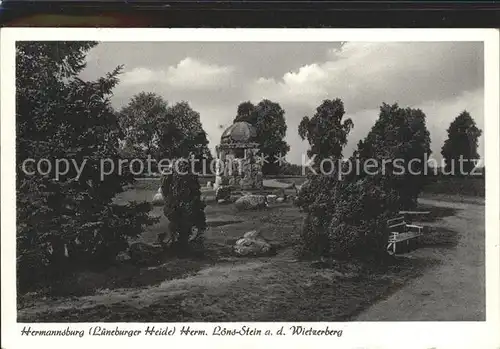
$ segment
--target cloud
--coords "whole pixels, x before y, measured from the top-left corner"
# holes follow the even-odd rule
[[[208,62],[213,65],[238,67],[237,73],[252,78],[263,76],[279,78],[285,73],[307,62],[313,62],[317,60],[324,60],[328,55],[328,50],[341,44],[336,42],[303,42],[297,43],[289,42],[157,42],[101,42],[87,54],[90,73],[98,69],[100,73],[111,71],[118,65],[125,64],[125,70],[131,70],[138,67],[146,67],[155,71],[170,66],[174,66],[187,57],[203,62]]]
[[[464,91],[471,91],[483,86],[483,50],[482,43],[456,43],[450,42],[428,43],[365,43],[349,42],[338,48],[329,50],[328,59],[321,62],[305,64],[292,71],[285,73],[280,79],[263,77],[254,80],[249,89],[249,94],[253,100],[267,98],[299,105],[317,106],[324,98],[341,98],[350,112],[375,108],[383,102],[393,103],[397,101],[403,104],[416,104],[429,100],[450,98]]]
[[[325,59],[314,62],[306,62],[278,78],[262,76],[257,78],[248,86],[247,93],[255,103],[263,98],[278,101],[286,111],[288,129],[287,140],[291,146],[290,161],[299,164],[309,145],[297,136],[297,126],[304,115],[312,116],[323,99],[342,98],[346,109],[346,118],[352,118],[355,126],[348,138],[349,142],[344,151],[344,156],[350,156],[359,140],[365,137],[377,119],[381,102],[392,103],[397,102],[403,107],[421,108],[427,114],[427,126],[431,134],[433,156],[440,159],[440,149],[446,137],[446,130],[451,122],[462,110],[467,109],[476,120],[480,129],[484,123],[483,96],[484,76],[482,43],[455,42],[416,43],[405,42],[385,43],[381,42],[367,43],[349,42],[337,47],[329,49]],[[479,152],[482,156],[484,145],[481,137]]]
[[[256,103],[265,98],[278,102],[286,110],[287,140],[291,147],[289,160],[299,164],[309,145],[298,137],[297,126],[304,115],[312,116],[323,98],[340,98],[344,101],[347,117],[352,118],[354,123],[344,155],[349,157],[358,140],[365,137],[377,118],[381,102],[392,103],[397,102],[402,106],[420,108],[427,114],[427,125],[431,135],[433,155],[439,157],[440,148],[447,136],[446,131],[450,123],[462,110],[467,109],[475,119],[479,127],[483,129],[484,50],[482,42],[374,42],[370,43],[350,42],[343,44],[336,42],[306,43],[193,43],[120,43],[100,43],[91,53],[88,66],[82,77],[86,79],[95,79],[121,64],[125,64],[125,71],[114,91],[113,104],[118,109],[127,103],[132,96],[142,91],[158,93],[170,103],[185,100],[201,114],[201,122],[209,136],[211,148],[217,144],[223,128],[231,123],[240,102],[250,100]],[[481,136],[479,154],[483,154],[484,142]]]
[[[174,88],[193,90],[219,88],[222,86],[226,86],[231,83],[231,78],[234,68],[229,66],[221,66],[205,63],[189,57],[182,59],[176,66],[169,66],[165,69],[151,69],[143,67],[137,67],[122,74],[121,79],[121,84],[128,86],[152,84],[164,84]]]

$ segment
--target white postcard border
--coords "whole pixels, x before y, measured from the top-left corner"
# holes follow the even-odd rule
[[[131,348],[139,346],[179,347],[183,346],[206,347],[244,348],[279,345],[291,348],[300,348],[318,345],[339,348],[495,348],[499,348],[500,309],[499,208],[499,148],[499,35],[497,30],[489,29],[107,29],[85,28],[2,28],[1,33],[1,187],[2,199],[1,212],[2,220],[1,255],[2,289],[2,347],[7,349],[22,348],[51,348],[55,345],[76,348],[86,348],[90,346]],[[343,329],[343,337],[273,336],[218,337],[186,336],[158,337],[73,337],[21,337],[20,333],[24,326],[40,329],[64,329],[68,324],[16,324],[15,235],[16,218],[15,193],[15,40],[61,40],[134,41],[278,41],[298,42],[313,41],[319,42],[338,41],[485,41],[485,161],[488,165],[486,184],[486,285],[487,322],[382,322],[306,323],[302,325],[320,329],[327,325],[332,329]],[[111,329],[117,326],[123,329],[144,329],[148,326],[163,327],[177,327],[177,332],[183,326],[210,331],[218,324],[204,323],[170,324],[146,323],[129,323],[115,324],[107,323],[98,325]],[[282,326],[289,327],[297,323],[226,323],[226,327],[239,328],[243,325],[276,331]],[[88,329],[96,324],[75,323],[69,325],[73,329]]]

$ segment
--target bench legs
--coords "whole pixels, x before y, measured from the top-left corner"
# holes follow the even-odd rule
[[[389,255],[401,254],[410,252],[417,249],[419,245],[419,242],[417,237],[410,239],[396,242],[394,241],[389,242],[386,249]]]

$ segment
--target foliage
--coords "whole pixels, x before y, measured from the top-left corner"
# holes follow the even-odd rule
[[[385,103],[381,106],[379,117],[366,138],[358,143],[358,148],[355,153],[355,157],[362,165],[369,159],[375,159],[379,167],[378,171],[391,183],[392,187],[401,193],[400,209],[410,209],[415,206],[418,195],[427,181],[426,171],[427,161],[431,153],[430,146],[430,135],[426,126],[426,115],[419,109],[401,108],[396,104],[390,105]],[[362,177],[371,176],[371,174],[362,171],[354,175]]]
[[[337,176],[317,175],[310,176],[307,182],[301,189],[296,202],[306,213],[298,252],[303,256],[342,259],[360,258],[379,261],[386,256],[385,249],[387,238],[386,221],[401,209],[414,207],[416,199],[422,188],[424,175],[415,175],[405,172],[398,174],[394,159],[402,159],[405,165],[412,159],[424,160],[430,152],[430,137],[425,125],[425,114],[420,110],[399,108],[397,104],[391,105],[383,104],[380,110],[379,118],[366,138],[358,144],[358,148],[349,161],[360,161],[362,170],[366,160],[373,159],[378,164],[387,164],[373,173],[358,172],[352,171],[340,180]],[[339,157],[346,137],[345,131],[338,142],[330,141],[331,144],[337,144],[335,156]],[[423,170],[424,163],[414,162],[413,171]]]
[[[398,192],[390,187],[384,180],[382,176],[364,178],[351,181],[337,181],[334,177],[317,175],[310,178],[307,190],[300,192],[298,203],[306,213],[302,230],[299,252],[302,257],[312,257],[333,258],[343,260],[354,258],[361,259],[379,259],[385,255],[385,246],[387,242],[387,232],[385,228],[385,223],[397,206]]]
[[[430,194],[447,195],[465,197],[472,197],[485,198],[485,181],[484,176],[465,176],[461,177],[457,176],[440,175],[432,177],[433,181],[425,186],[423,190],[423,194]]]
[[[256,129],[257,136],[255,141],[259,143],[261,153],[268,156],[270,162],[263,164],[263,174],[276,174],[280,172],[279,164],[273,162],[280,154],[283,158],[287,154],[290,148],[284,139],[286,135],[287,127],[285,119],[285,112],[279,104],[265,99],[254,105],[250,102],[244,102],[239,105],[237,115],[234,122],[245,121],[253,125]]]
[[[215,200],[217,201],[222,199],[227,200],[230,198],[232,189],[231,186],[219,186],[217,189],[215,194],[216,194]]]
[[[461,158],[468,161],[463,162],[463,169],[465,173],[470,173],[475,166],[474,161],[470,161],[479,159],[479,155],[477,151],[478,145],[478,138],[482,135],[482,130],[478,129],[474,120],[467,111],[463,111],[450,125],[447,131],[448,133],[448,138],[444,143],[441,153],[446,162],[446,171],[460,172],[460,165],[459,160]]]
[[[285,163],[282,167],[280,173],[281,175],[292,176],[302,176],[307,168],[304,169],[301,165],[293,164],[289,163]]]
[[[181,256],[185,256],[193,252],[193,248],[198,248],[202,247],[203,239],[203,232],[207,227],[204,209],[206,204],[201,200],[201,194],[200,185],[197,176],[191,173],[180,174],[189,170],[187,163],[179,163],[180,171],[175,171],[163,177],[161,187],[163,196],[165,201],[164,212],[169,221],[169,229],[172,235],[172,250]]]
[[[339,98],[332,100],[325,100],[317,107],[316,112],[312,118],[305,116],[299,125],[298,130],[300,137],[309,142],[310,148],[307,154],[311,158],[315,155],[314,164],[317,168],[322,160],[329,158],[336,160],[342,158],[342,149],[347,143],[347,136],[354,125],[351,119],[347,119],[342,122],[345,112],[343,103]],[[327,164],[323,170],[328,173],[332,170]]]
[[[237,115],[234,121],[235,122],[247,122],[253,125],[255,125],[258,117],[256,112],[256,108],[254,104],[249,101],[248,101],[240,103],[237,109]]]
[[[146,158],[149,154],[155,159],[158,152],[158,147],[159,131],[157,126],[162,118],[166,116],[167,103],[162,97],[152,93],[142,92],[133,96],[127,105],[120,110],[119,117],[120,125],[124,133],[124,147],[129,154],[141,158]]]
[[[168,107],[165,117],[161,119],[158,127],[160,131],[159,146],[159,158],[172,160],[180,158],[187,159],[191,159],[195,162],[194,171],[201,171],[203,162],[206,161],[208,169],[212,157],[208,145],[207,135],[203,129],[200,119],[200,114],[192,109],[187,102],[180,102]]]
[[[206,134],[202,127],[199,114],[191,108],[187,102],[180,102],[170,106],[162,97],[155,94],[142,92],[132,98],[128,105],[121,110],[119,119],[124,132],[124,146],[121,151],[130,158],[146,159],[148,155],[157,160],[167,159],[172,160],[179,157],[188,158],[193,157],[197,161],[194,167],[196,171],[202,171],[202,161],[206,161],[208,169],[212,156],[208,148],[208,142]]]
[[[127,238],[138,236],[143,230],[144,226],[153,222],[148,215],[150,208],[148,204],[113,205],[112,201],[115,195],[123,190],[123,186],[134,181],[127,173],[121,174],[115,171],[101,180],[100,165],[102,159],[118,160],[118,140],[120,133],[115,113],[109,101],[112,89],[118,82],[120,67],[95,81],[83,81],[76,76],[85,66],[85,54],[96,43],[82,42],[19,42],[16,48],[16,129],[17,183],[17,246],[19,286],[21,290],[51,276],[56,278],[66,271],[93,266],[105,266],[122,250],[127,247]],[[41,168],[46,174],[36,173],[29,175],[21,168],[25,159],[47,159],[52,164],[52,168]],[[56,159],[67,159],[70,165],[66,174],[56,177],[55,166]],[[83,170],[78,178],[74,163]],[[28,171],[34,170],[33,166],[26,166]]]
[[[161,190],[165,201],[164,212],[169,221],[169,229],[172,234],[172,250],[180,256],[189,255],[194,249],[203,247],[203,232],[206,228],[206,219],[204,211],[205,205],[201,198],[201,191],[198,176],[192,172],[192,168],[188,163],[178,160],[183,159],[191,159],[196,161],[195,171],[199,171],[201,166],[200,160],[211,160],[211,155],[207,146],[208,142],[200,121],[200,114],[195,112],[185,101],[167,108],[166,117],[162,119],[158,126],[160,131],[159,148],[160,157],[174,161],[174,166],[162,178]]]

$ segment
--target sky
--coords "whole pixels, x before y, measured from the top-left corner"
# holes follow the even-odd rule
[[[83,79],[94,79],[112,71],[117,65],[123,65],[123,72],[112,98],[112,105],[118,109],[127,104],[132,96],[143,91],[159,94],[170,103],[186,101],[199,113],[212,150],[218,143],[223,130],[233,122],[239,102],[248,101],[256,103],[265,98],[279,103],[284,110],[288,128],[286,139],[291,148],[286,160],[299,165],[309,146],[307,142],[300,139],[297,128],[304,115],[311,117],[322,100],[339,98],[343,100],[347,118],[351,118],[354,124],[343,156],[350,156],[358,141],[366,136],[376,120],[382,103],[397,103],[402,107],[421,108],[427,117],[427,126],[430,132],[433,157],[441,161],[440,150],[447,136],[447,129],[451,121],[465,109],[471,114],[480,129],[484,130],[484,50],[482,42],[309,42],[302,43],[282,42],[104,42],[92,49],[87,56],[87,68],[81,73]],[[482,136],[479,142],[479,155],[484,156],[484,144]]]

